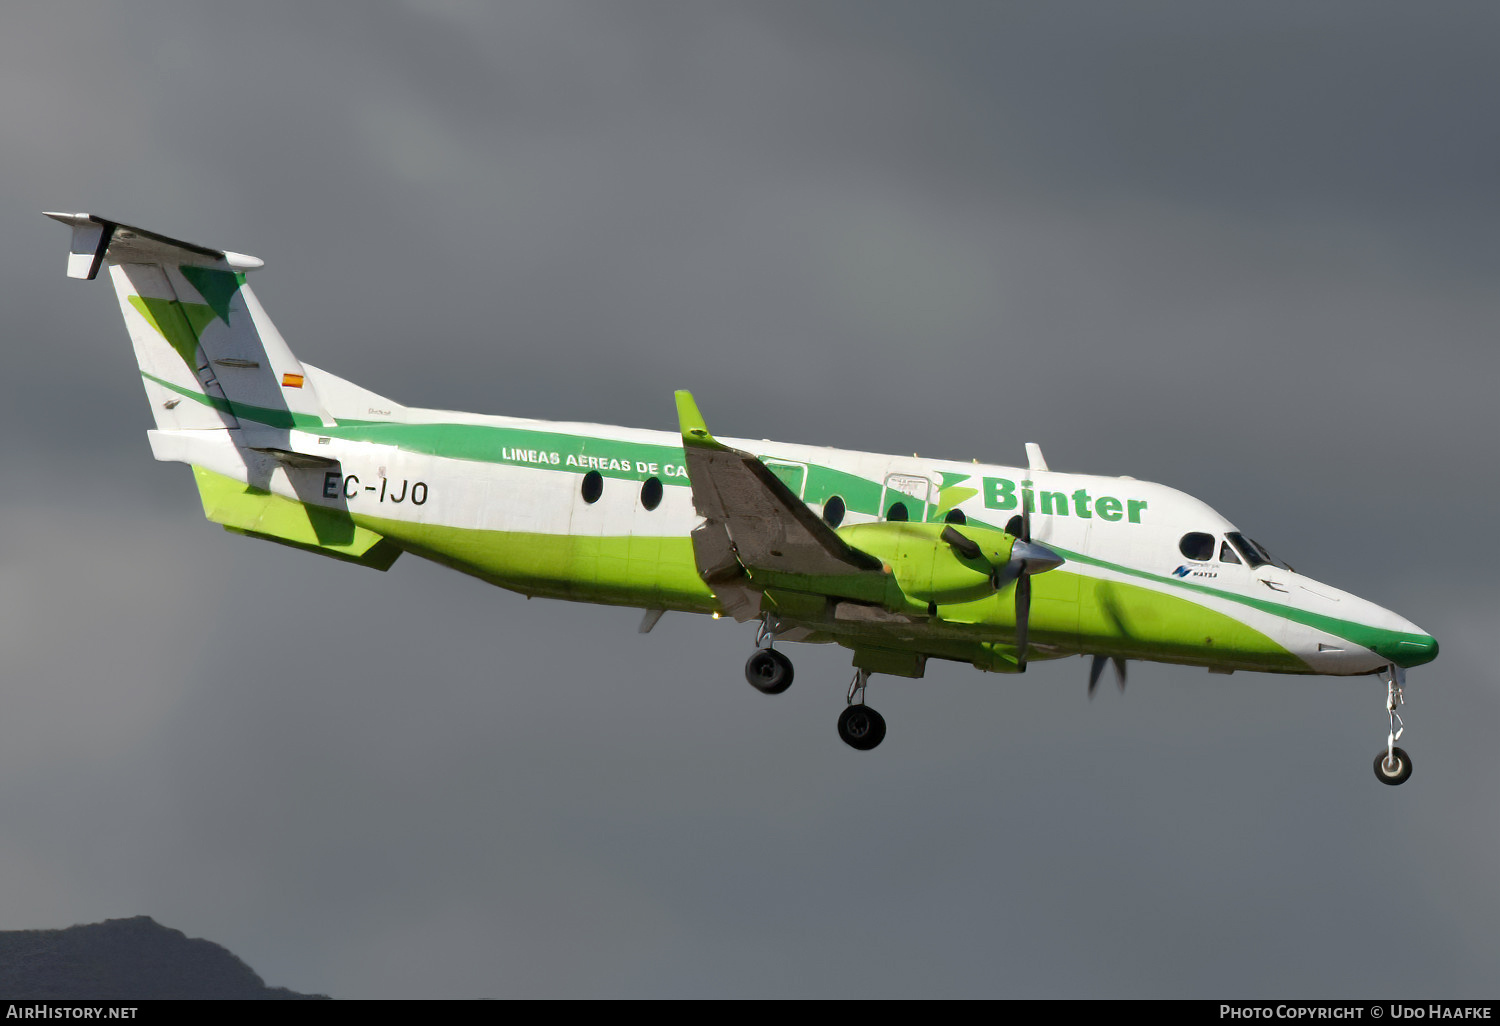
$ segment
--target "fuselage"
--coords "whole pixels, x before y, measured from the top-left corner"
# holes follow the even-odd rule
[[[843,742],[864,752],[882,743],[886,721],[864,701],[870,674],[922,677],[931,658],[968,662],[983,671],[1018,672],[1037,659],[1090,654],[1089,693],[1111,660],[1123,687],[1129,659],[1296,674],[1381,674],[1387,685],[1388,738],[1373,767],[1382,784],[1402,784],[1411,774],[1411,760],[1398,746],[1404,669],[1435,658],[1437,643],[1407,619],[1294,572],[1204,503],[1175,489],[1134,479],[1053,472],[1031,442],[1025,467],[887,455],[773,441],[714,437],[690,392],[676,393],[676,433],[407,408],[298,359],[244,278],[263,262],[78,211],[47,215],[71,228],[68,276],[88,281],[107,266],[156,426],[148,433],[155,458],[190,465],[207,519],[235,532],[382,571],[407,551],[525,595],[643,608],[645,631],[668,609],[759,621],[755,648],[745,665],[745,680],[762,694],[780,694],[793,683],[793,665],[777,641],[832,642],[851,650],[855,672],[837,726]]]
[[[1012,518],[1029,507],[1032,537],[1065,558],[1062,566],[1034,578],[1030,620],[1032,659],[1084,653],[1198,665],[1216,669],[1347,675],[1427,662],[1436,656],[1436,642],[1416,625],[1372,603],[1317,582],[1278,563],[1205,503],[1170,487],[1132,479],[859,452],[791,443],[724,438],[723,443],[758,456],[808,507],[846,535],[863,524],[952,522],[1016,533]],[[548,422],[398,407],[309,366],[310,381],[337,416],[337,425],[291,427],[286,448],[337,460],[338,470],[247,459],[233,431],[156,431],[152,439],[159,458],[183,460],[200,468],[200,486],[223,478],[308,506],[324,506],[400,548],[526,595],[723,615],[727,605],[699,576],[689,535],[697,525],[680,434],[582,423]],[[887,623],[844,623],[831,604],[783,599],[777,617],[795,639],[902,648],[998,670],[1010,668],[1006,645],[1015,640],[1014,604],[999,593],[929,608]]]

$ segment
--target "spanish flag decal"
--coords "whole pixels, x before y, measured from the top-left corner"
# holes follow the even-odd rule
[[[303,388],[304,376],[300,374],[285,372],[282,378],[282,386],[289,388]]]

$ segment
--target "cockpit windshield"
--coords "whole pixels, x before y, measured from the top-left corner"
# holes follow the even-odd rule
[[[1268,564],[1283,569],[1294,572],[1291,567],[1273,556],[1262,546],[1238,532],[1230,532],[1225,535],[1238,551],[1245,557],[1246,561],[1252,569]]]

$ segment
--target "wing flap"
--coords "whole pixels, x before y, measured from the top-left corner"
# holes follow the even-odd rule
[[[719,442],[709,432],[691,394],[681,390],[676,395],[686,463],[695,509],[706,521],[692,536],[700,574],[714,589],[746,577],[756,590],[778,587],[860,597],[884,592],[886,575],[880,560],[847,544],[807,506],[757,457]]]

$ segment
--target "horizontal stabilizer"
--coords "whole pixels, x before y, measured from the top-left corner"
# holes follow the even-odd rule
[[[335,423],[317,392],[316,382],[292,352],[247,283],[244,271],[263,266],[257,258],[191,243],[87,213],[52,212],[47,215],[73,229],[67,273],[74,278],[93,279],[106,263],[158,427],[165,430],[238,429],[243,445],[260,449],[291,451],[290,430],[319,430]]]
[[[277,448],[251,446],[254,450],[269,456],[286,466],[302,469],[338,469],[341,463],[335,459]]]
[[[47,216],[70,226],[73,232],[67,271],[69,277],[92,280],[106,259],[114,263],[128,263],[189,265],[236,271],[254,270],[263,266],[263,261],[248,255],[214,249],[174,239],[143,229],[108,220],[88,213],[46,212]]]

